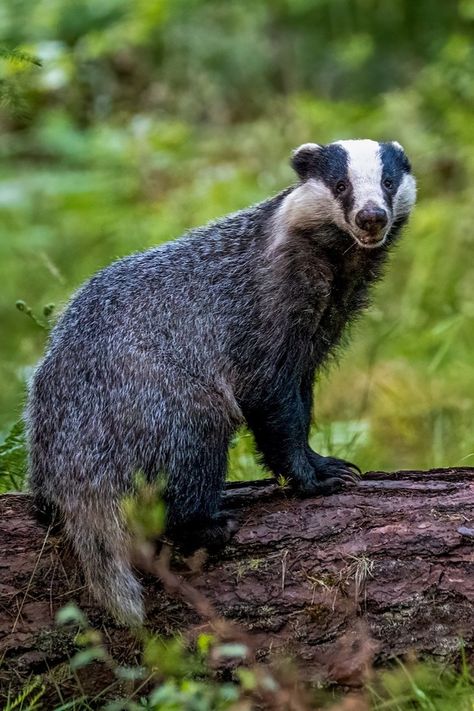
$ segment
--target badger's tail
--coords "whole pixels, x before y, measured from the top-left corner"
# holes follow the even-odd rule
[[[132,570],[130,562],[130,540],[123,523],[120,508],[109,501],[107,506],[103,502],[81,500],[71,509],[62,511],[62,523],[67,539],[79,560],[87,582],[95,599],[121,623],[135,625],[142,623],[144,615],[142,589]]]

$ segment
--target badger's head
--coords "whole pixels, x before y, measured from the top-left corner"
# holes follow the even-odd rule
[[[304,144],[293,152],[292,165],[302,182],[286,199],[283,208],[287,226],[306,229],[319,224],[332,224],[351,236],[360,247],[368,249],[380,247],[408,218],[416,197],[416,184],[411,172],[411,167],[402,147],[396,142],[379,143],[371,140],[343,140],[323,146],[311,143]]]

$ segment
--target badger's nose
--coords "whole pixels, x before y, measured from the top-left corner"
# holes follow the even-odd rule
[[[366,206],[357,213],[355,217],[355,222],[359,228],[371,234],[375,234],[381,231],[386,225],[388,221],[387,213],[383,208],[375,206]]]

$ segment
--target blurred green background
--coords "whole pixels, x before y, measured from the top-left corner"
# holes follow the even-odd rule
[[[39,67],[20,55],[0,54],[1,131],[0,144],[0,321],[0,441],[22,412],[26,382],[46,343],[44,306],[55,303],[54,317],[84,278],[117,257],[173,239],[188,228],[272,195],[294,180],[287,161],[292,148],[306,141],[324,142],[352,136],[399,140],[410,155],[419,184],[419,200],[414,217],[368,312],[354,330],[350,348],[316,386],[316,405],[312,441],[321,451],[349,456],[366,469],[474,465],[474,0],[100,0],[0,0],[0,48],[25,50],[42,60]],[[250,435],[241,433],[231,452],[232,477],[257,476]],[[27,302],[37,321],[15,307],[16,300]]]

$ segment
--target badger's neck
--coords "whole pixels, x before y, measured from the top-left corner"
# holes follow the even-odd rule
[[[265,277],[263,285],[272,295],[272,299],[278,303],[292,303],[291,312],[297,315],[299,311],[308,312],[313,309],[319,314],[323,303],[336,300],[344,294],[350,294],[357,290],[366,290],[380,277],[390,249],[399,233],[401,225],[396,225],[384,244],[374,249],[367,249],[361,246],[349,235],[328,219],[328,214],[318,210],[319,204],[314,204],[310,217],[306,199],[299,205],[298,189],[286,191],[276,205],[268,223],[263,257]]]
[[[302,314],[306,314],[315,321],[312,311],[317,318],[323,308],[333,302],[342,304],[345,295],[349,298],[354,292],[365,292],[380,277],[389,252],[388,246],[370,250],[366,250],[355,243],[352,238],[332,225],[322,225],[314,229],[294,230],[275,246],[270,242],[265,255],[265,267],[266,277],[263,282],[264,289],[277,310],[281,311],[283,305],[287,305],[289,311],[300,323],[303,319]]]
[[[278,207],[270,220],[270,228],[267,234],[259,285],[260,299],[260,319],[263,326],[261,334],[267,345],[267,359],[279,364],[282,374],[285,369],[302,372],[320,365],[339,342],[345,326],[367,305],[370,286],[380,277],[388,252],[387,245],[378,249],[367,250],[357,245],[351,237],[332,224],[290,226],[279,220]]]

